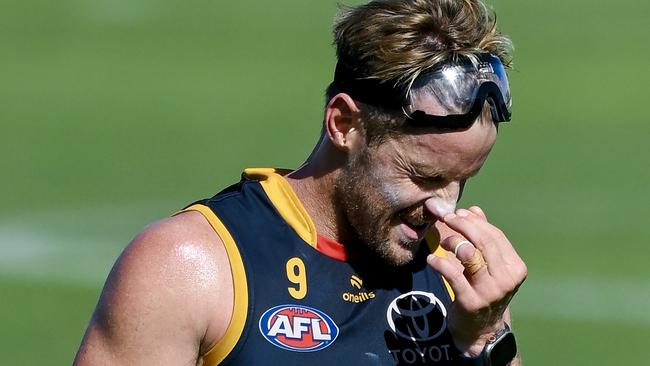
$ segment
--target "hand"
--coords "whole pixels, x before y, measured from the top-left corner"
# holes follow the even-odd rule
[[[526,266],[502,231],[490,224],[482,210],[475,206],[467,210],[461,209],[444,217],[444,224],[452,230],[446,235],[441,231],[441,246],[451,252],[446,259],[431,255],[426,259],[430,265],[447,279],[455,294],[455,299],[449,312],[448,327],[457,348],[468,356],[476,356],[481,353],[488,338],[495,332],[503,327],[504,314],[511,299],[527,276]],[[471,264],[472,259],[478,247],[487,265],[479,266],[482,262]],[[453,255],[457,245],[467,239],[472,245],[463,245],[458,248],[457,255]],[[474,274],[466,269],[479,268]]]

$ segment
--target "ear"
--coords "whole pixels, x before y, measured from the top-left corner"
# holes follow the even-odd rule
[[[346,153],[357,149],[361,144],[365,143],[362,124],[360,119],[361,113],[355,101],[347,94],[340,93],[330,99],[325,111],[324,122],[324,127],[328,137],[334,147]]]

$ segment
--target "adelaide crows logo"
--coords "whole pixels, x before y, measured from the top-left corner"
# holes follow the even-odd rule
[[[278,347],[286,350],[298,352],[313,352],[326,348],[334,342],[339,333],[339,329],[332,319],[326,314],[319,310],[305,306],[288,304],[290,305],[279,305],[268,310],[260,317],[259,327],[262,334],[269,342]]]

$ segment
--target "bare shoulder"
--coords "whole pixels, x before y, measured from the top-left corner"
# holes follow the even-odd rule
[[[153,223],[141,231],[125,249],[116,262],[107,281],[77,357],[76,364],[138,364],[142,363],[175,364],[195,364],[198,357],[209,349],[225,333],[232,311],[232,279],[227,255],[221,240],[201,213],[190,211]]]
[[[112,272],[117,272],[117,279],[141,287],[145,294],[152,291],[155,296],[167,296],[169,300],[187,302],[187,309],[192,311],[196,316],[197,312],[206,311],[212,317],[216,305],[227,305],[232,303],[232,280],[228,258],[222,241],[203,215],[195,211],[190,211],[155,222],[143,229],[126,248],[116,263]],[[127,275],[122,277],[121,272]]]

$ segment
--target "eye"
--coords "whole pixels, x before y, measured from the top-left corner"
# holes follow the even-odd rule
[[[444,177],[438,175],[434,176],[432,176],[416,175],[412,177],[413,181],[417,183],[417,184],[426,185],[439,185],[445,182],[446,181]]]

